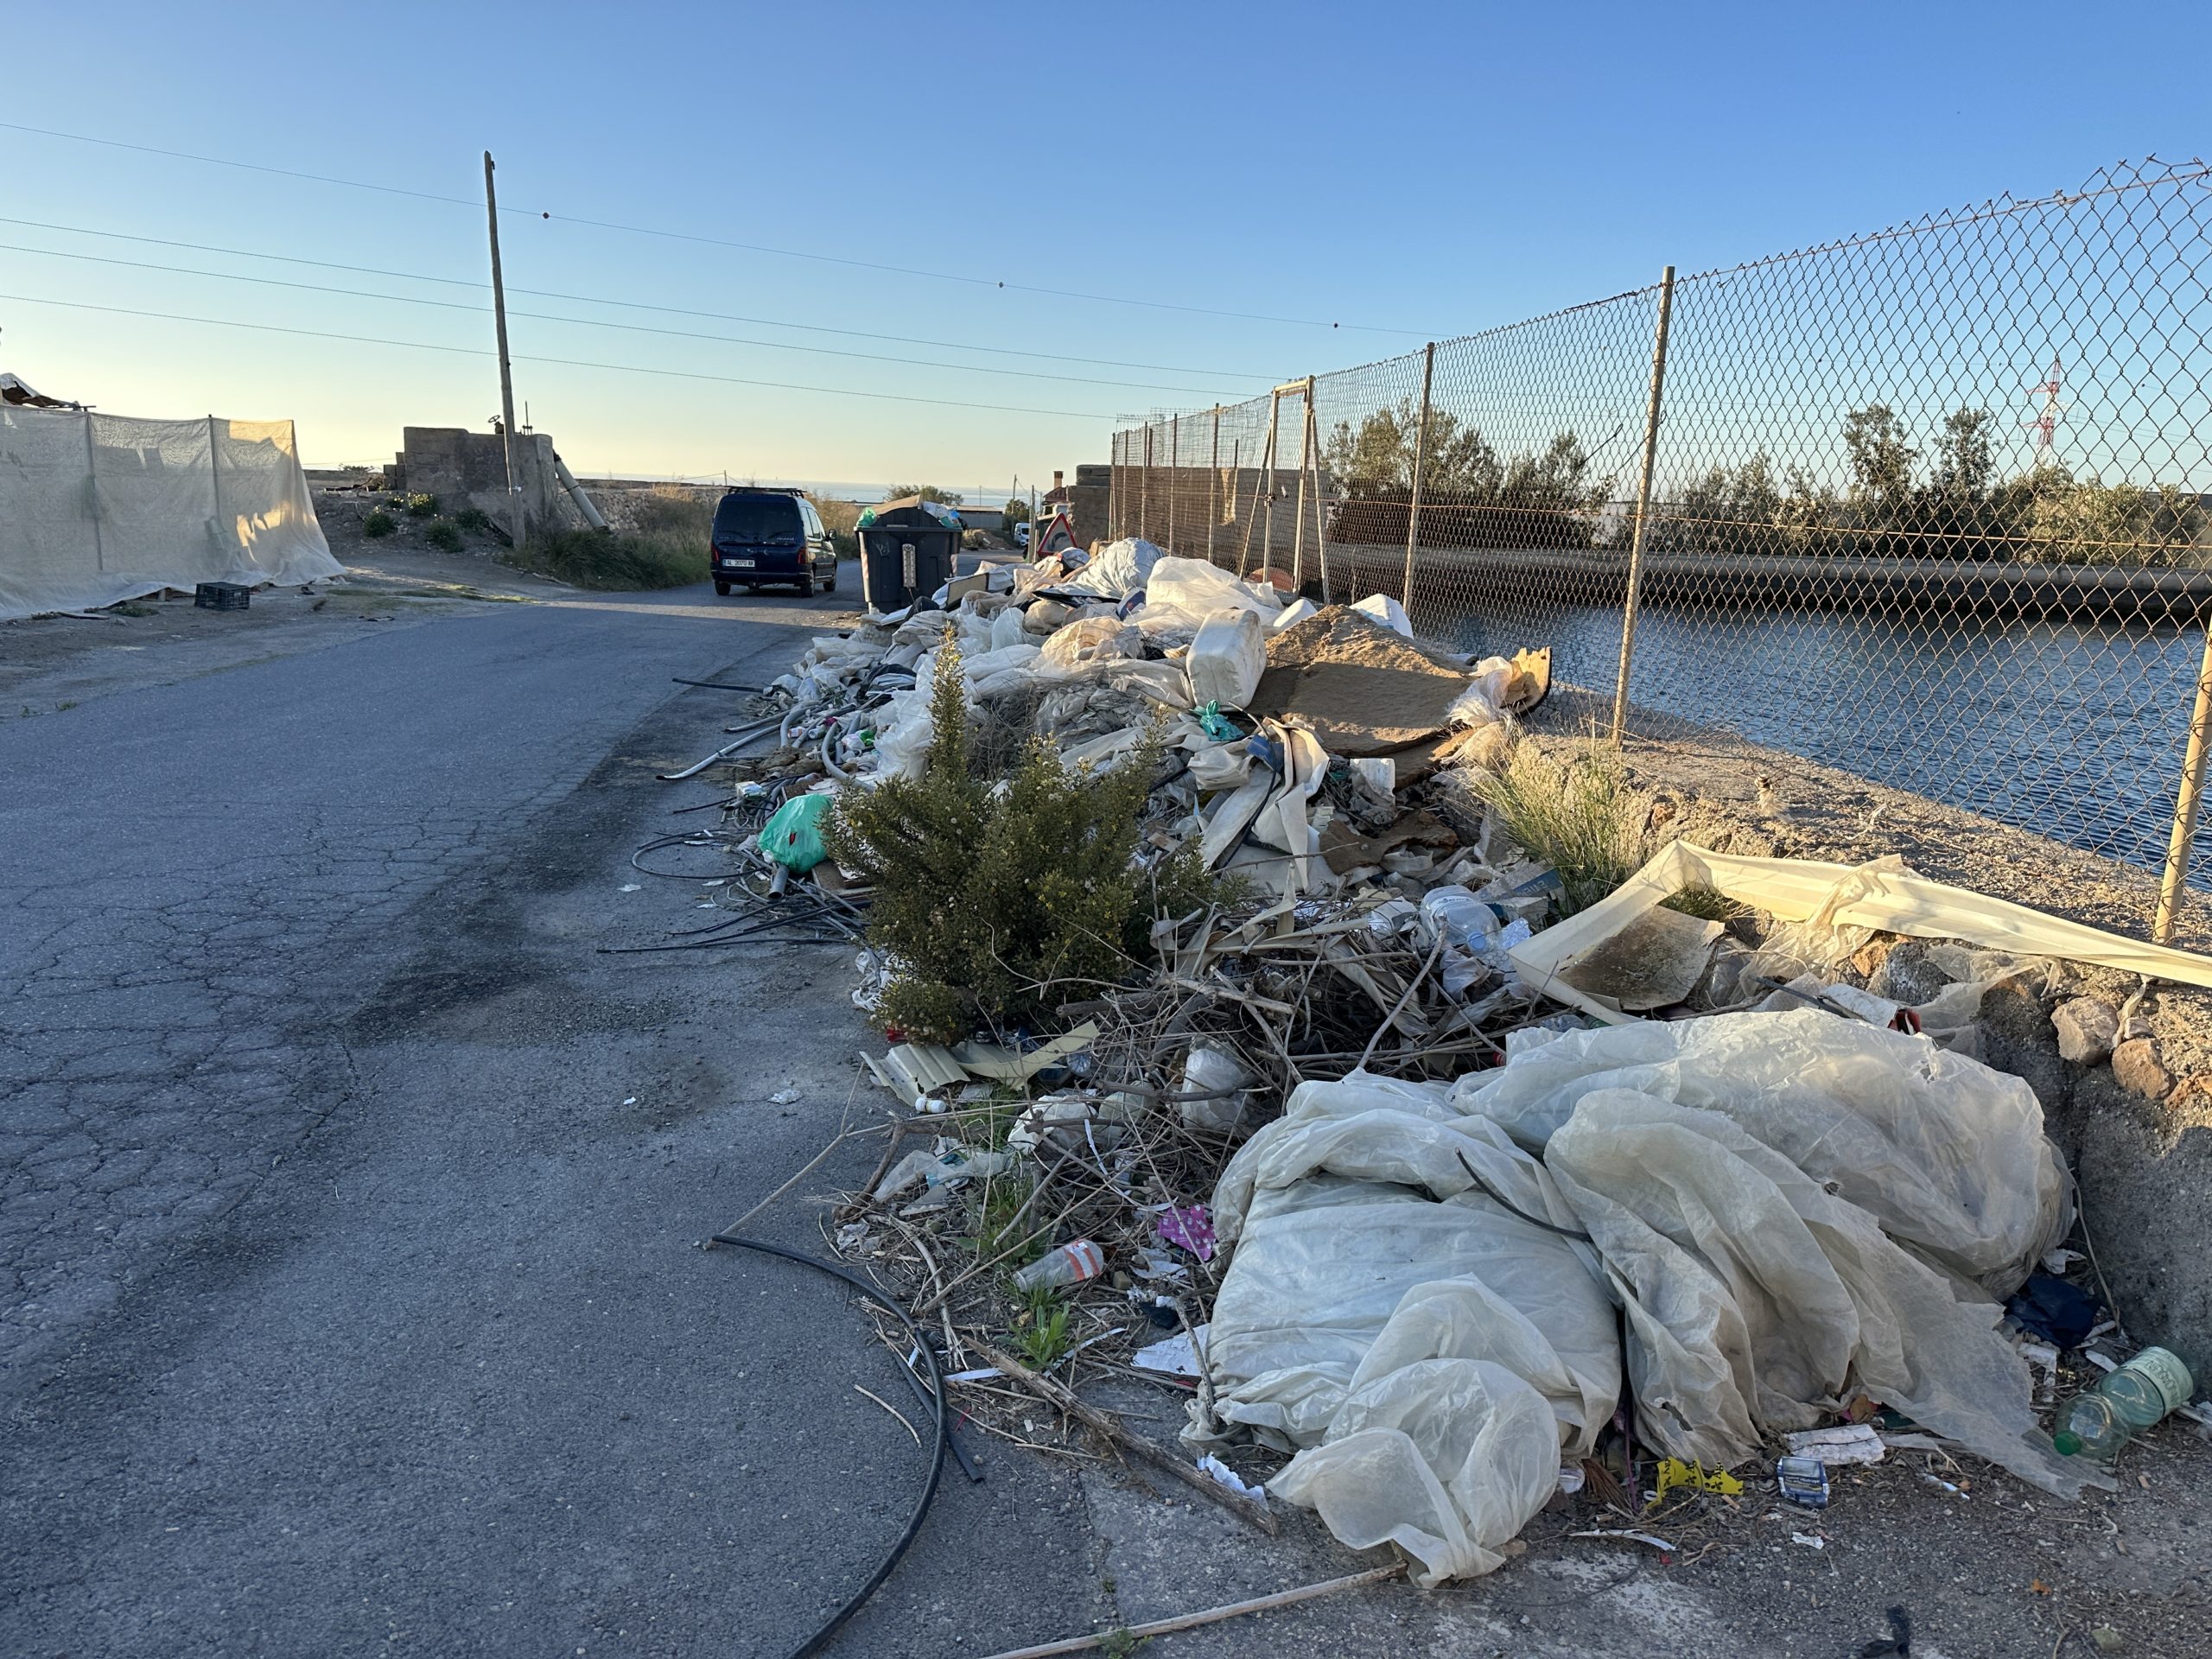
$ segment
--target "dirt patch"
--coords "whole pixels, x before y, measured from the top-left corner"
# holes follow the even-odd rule
[[[1471,682],[1462,660],[1408,639],[1346,607],[1331,607],[1268,639],[1268,665],[1250,704],[1252,713],[1294,720],[1311,729],[1331,754],[1347,757],[1381,756],[1434,737],[1446,728],[1449,709]]]
[[[458,555],[429,547],[423,540],[423,522],[394,515],[404,529],[378,542],[361,536],[360,519],[384,497],[351,491],[318,491],[315,500],[334,555],[346,568],[342,575],[299,588],[257,588],[245,611],[200,610],[188,594],[137,599],[86,617],[45,617],[0,623],[0,719],[60,715],[94,698],[147,685],[170,683],[446,615],[469,613],[493,604],[558,595],[574,591],[557,582],[507,569],[493,561],[497,544],[478,537]]]

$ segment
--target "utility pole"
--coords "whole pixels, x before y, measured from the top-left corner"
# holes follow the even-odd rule
[[[525,518],[517,479],[515,406],[512,380],[499,246],[493,159],[488,149],[484,152],[485,183],[498,353],[501,385],[504,453],[509,501],[510,532],[516,548],[520,549],[525,542]]]

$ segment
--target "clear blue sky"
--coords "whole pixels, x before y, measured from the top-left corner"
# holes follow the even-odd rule
[[[1691,271],[1884,226],[2001,193],[2044,194],[2122,157],[2182,160],[2209,148],[2201,7],[2143,5],[2098,17],[2078,5],[1650,6],[985,5],[291,6],[254,12],[111,3],[0,10],[7,121],[480,202],[482,149],[500,162],[504,243],[511,308],[1028,372],[1029,378],[515,318],[514,353],[1007,408],[944,407],[518,360],[517,393],[578,469],[999,487],[1104,456],[1116,416],[1191,407],[1650,282],[1666,262]],[[482,305],[480,290],[118,240],[98,231],[482,283],[486,266],[481,209],[0,130],[0,216],[73,229],[0,226],[0,294],[486,350],[489,315],[45,257],[35,248]],[[0,368],[120,414],[295,418],[311,463],[385,459],[404,423],[482,425],[499,404],[491,358],[213,327],[0,299]],[[589,227],[584,218],[981,278],[961,283]],[[517,296],[519,287],[758,319],[743,324]],[[1165,309],[1019,291],[1014,283],[1198,308]],[[950,346],[1110,360],[1084,365]]]

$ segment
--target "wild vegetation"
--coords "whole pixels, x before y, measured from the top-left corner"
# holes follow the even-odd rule
[[[876,1016],[883,1025],[918,1039],[949,1043],[982,1029],[1035,1028],[1059,1005],[1119,982],[1151,957],[1150,925],[1156,913],[1184,914],[1203,905],[1212,884],[1192,852],[1143,872],[1135,863],[1141,820],[1163,747],[1157,732],[1121,764],[1104,772],[1066,766],[1050,741],[1031,741],[1007,780],[991,779],[970,741],[961,654],[949,635],[938,654],[931,702],[932,737],[924,775],[841,791],[824,839],[837,862],[874,885],[868,938],[894,966]]]
[[[1661,550],[1740,554],[1821,554],[2126,565],[2196,565],[2212,555],[2212,520],[2196,495],[2171,484],[2109,483],[2048,461],[2011,476],[1999,476],[1993,441],[1996,423],[1989,410],[1961,405],[1919,439],[1890,404],[1873,401],[1849,411],[1840,431],[1842,483],[1827,482],[1804,467],[1782,467],[1764,448],[1733,465],[1715,463],[1655,508],[1650,545]],[[1452,544],[1505,548],[1589,548],[1618,535],[1619,523],[1599,511],[1627,492],[1622,480],[1595,475],[1591,454],[1575,433],[1559,432],[1543,449],[1501,456],[1481,432],[1445,410],[1432,409],[1423,462],[1423,537]],[[1347,499],[1330,534],[1338,541],[1402,541],[1420,415],[1410,398],[1335,428],[1324,445],[1326,465]]]
[[[688,489],[648,492],[632,505],[630,529],[616,533],[582,529],[541,533],[531,537],[524,549],[502,554],[502,561],[516,568],[533,570],[583,588],[612,591],[667,588],[705,581],[709,575],[709,543],[714,504]]]

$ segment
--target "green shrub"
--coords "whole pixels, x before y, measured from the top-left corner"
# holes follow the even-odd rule
[[[394,518],[381,507],[371,510],[362,519],[362,535],[370,539],[379,539],[391,535],[396,528]]]
[[[489,530],[491,523],[489,517],[481,509],[468,505],[454,514],[453,522],[462,530],[473,533],[483,533]]]
[[[705,581],[710,572],[706,536],[693,537],[664,534],[624,535],[588,529],[535,534],[522,550],[501,555],[504,562],[516,568],[536,571],[583,588],[610,591],[670,588]]]
[[[408,516],[418,518],[430,518],[435,515],[438,505],[437,499],[434,494],[417,493],[406,497],[404,505]]]
[[[449,553],[458,553],[463,550],[464,541],[460,529],[452,522],[442,519],[431,524],[425,532],[425,540],[430,546]]]
[[[632,531],[640,535],[697,538],[703,545],[711,531],[714,505],[696,493],[686,490],[653,489],[632,499],[630,513]]]
[[[1575,759],[1557,762],[1546,757],[1532,741],[1516,743],[1503,772],[1474,781],[1473,792],[1496,814],[1515,842],[1559,874],[1564,891],[1559,909],[1566,915],[1585,909],[1612,892],[1643,863],[1646,855],[1648,808],[1629,786],[1618,751],[1595,740]]]
[[[869,938],[899,963],[876,1012],[880,1023],[925,1041],[955,1041],[981,1026],[1001,1030],[1041,1025],[1058,1005],[1124,980],[1135,966],[1151,960],[1149,925],[1156,912],[1183,914],[1204,903],[1214,887],[1193,850],[1147,874],[1133,867],[1141,812],[1162,751],[1163,735],[1154,731],[1123,764],[1109,772],[1071,771],[1048,741],[1033,741],[1003,786],[972,769],[963,674],[950,636],[938,652],[931,711],[934,731],[924,776],[842,791],[824,836],[833,857],[874,884]]]

